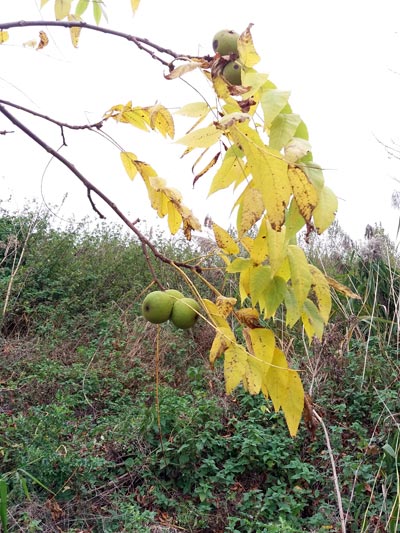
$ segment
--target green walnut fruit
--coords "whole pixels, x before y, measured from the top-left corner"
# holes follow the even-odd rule
[[[184,296],[180,291],[173,289],[167,289],[165,292],[165,293],[171,295],[174,301],[174,303],[176,299],[180,299],[184,297]]]
[[[227,63],[223,70],[223,76],[230,84],[235,85],[241,85],[242,81],[241,80],[241,74],[242,70],[241,67],[239,63],[235,61],[236,62],[231,62]]]
[[[197,301],[192,298],[185,298],[185,297],[175,301],[170,318],[172,322],[177,328],[184,329],[188,329],[192,327],[195,323],[198,318],[198,312],[200,312],[201,308]]]
[[[213,48],[215,52],[223,56],[233,54],[238,54],[238,44],[239,34],[232,30],[225,30],[220,31],[216,33],[213,39]]]
[[[158,324],[165,322],[170,318],[175,300],[168,293],[161,291],[155,291],[148,294],[143,301],[142,306],[142,313],[145,319],[152,323]]]

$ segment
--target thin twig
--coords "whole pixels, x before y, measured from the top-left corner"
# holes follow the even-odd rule
[[[111,199],[91,182],[67,159],[55,150],[32,131],[6,109],[4,105],[0,104],[0,111],[5,116],[17,127],[46,151],[70,170],[83,184],[86,188],[90,199],[90,193],[94,193],[104,201],[124,223],[139,239],[141,243],[146,245],[150,249],[154,256],[163,262],[172,266],[178,266],[196,272],[201,272],[201,267],[178,261],[173,261],[159,252],[155,247],[125,215]],[[96,209],[97,215],[100,212]]]
[[[175,59],[186,56],[183,54],[178,54],[167,48],[162,47],[145,38],[138,37],[133,35],[84,22],[74,21],[26,21],[22,20],[12,22],[0,23],[0,30],[4,30],[12,28],[17,28],[37,26],[42,27],[49,26],[47,27],[82,28],[115,36],[125,39],[133,43],[141,50],[149,54],[154,59],[160,62],[165,66],[170,67],[170,62],[166,61],[155,54],[155,51],[168,55]]]
[[[0,99],[0,104],[3,104],[25,112],[37,117],[43,119],[56,125],[62,128],[66,128],[74,130],[82,130],[87,129],[91,130],[95,129],[99,129],[103,126],[104,120],[92,124],[78,125],[73,125],[63,122],[57,120],[53,118],[23,106],[6,100]],[[12,133],[10,132],[3,132],[6,133]]]
[[[337,474],[335,461],[331,445],[328,431],[324,422],[321,416],[313,409],[313,414],[318,421],[321,425],[323,429],[327,446],[328,452],[330,458],[333,478],[337,501],[342,533],[346,533],[346,526],[340,489],[339,482]]]

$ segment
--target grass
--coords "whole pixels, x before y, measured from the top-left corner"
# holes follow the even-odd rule
[[[158,370],[155,358],[157,327],[145,323],[139,312],[143,290],[152,281],[138,245],[109,227],[92,232],[53,229],[48,220],[39,217],[33,229],[29,213],[16,216],[3,215],[0,221],[0,242],[23,242],[24,253],[20,262],[21,247],[16,246],[0,260],[0,288],[7,297],[0,341],[0,522],[4,531],[55,532],[220,532],[237,533],[338,531],[338,511],[332,476],[332,467],[322,426],[317,425],[309,431],[304,423],[296,440],[289,437],[282,415],[260,396],[251,397],[238,388],[232,396],[225,396],[221,362],[212,372],[207,361],[213,334],[207,326],[199,323],[191,332],[175,330],[169,323],[160,329]],[[351,319],[344,302],[338,301],[333,321],[321,343],[303,344],[301,332],[289,332],[282,338],[295,364],[302,370],[306,387],[312,392],[315,408],[322,417],[329,433],[348,532],[397,531],[399,522],[399,457],[400,439],[398,400],[400,393],[396,314],[383,321],[368,293],[356,313],[371,316],[372,327],[362,328],[362,320]],[[154,264],[158,276],[171,288],[183,289],[176,274]],[[192,257],[193,249],[161,241],[157,244],[180,258]],[[382,284],[376,294],[393,295],[397,276],[394,262],[390,266],[391,285]],[[210,274],[214,282],[225,283],[215,268]],[[355,286],[357,267],[352,263],[350,272]],[[12,239],[29,231],[30,239]],[[156,392],[156,369],[160,385]]]

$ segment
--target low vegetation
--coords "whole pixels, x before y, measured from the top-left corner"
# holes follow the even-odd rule
[[[400,507],[399,350],[399,269],[395,251],[381,228],[373,228],[372,237],[361,244],[350,243],[337,225],[330,232],[327,240],[306,244],[309,258],[361,295],[360,303],[336,297],[332,321],[322,341],[308,345],[299,329],[280,336],[294,366],[302,371],[304,383],[324,424],[306,418],[296,439],[290,438],[281,412],[277,414],[262,396],[251,397],[239,387],[231,397],[224,394],[222,365],[210,370],[207,355],[214,332],[200,319],[192,329],[178,329],[169,321],[161,326],[147,322],[141,315],[143,297],[158,288],[152,284],[152,269],[165,288],[189,292],[178,272],[143,256],[141,245],[116,227],[104,226],[89,229],[84,223],[55,227],[49,215],[30,208],[21,213],[0,212],[0,289],[2,308],[0,351],[0,518],[4,532],[219,532],[236,533],[341,531],[331,460],[335,462],[337,480],[348,532],[398,531]],[[205,251],[206,242],[187,243],[151,236],[166,256],[188,261]],[[214,284],[226,282],[212,259],[207,274]],[[279,332],[279,317],[272,326]]]

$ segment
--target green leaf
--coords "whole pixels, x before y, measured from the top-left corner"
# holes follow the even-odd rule
[[[285,280],[279,276],[275,276],[268,285],[262,296],[263,301],[262,308],[260,304],[260,306],[264,311],[265,318],[271,318],[275,313],[279,306],[283,301],[286,293],[287,287]]]
[[[286,325],[292,328],[299,319],[301,315],[301,311],[299,308],[298,304],[293,288],[289,286],[287,289],[285,296],[286,318]]]
[[[304,252],[301,248],[296,245],[288,245],[288,255],[291,274],[291,281],[294,292],[299,308],[301,308],[307,297],[311,288],[312,278],[309,268],[308,262]]]
[[[290,91],[284,91],[276,89],[270,89],[262,93],[260,101],[261,107],[263,111],[264,117],[264,130],[268,130],[271,126],[273,121],[283,109],[287,103],[290,95]]]
[[[93,1],[93,14],[96,24],[99,25],[102,15],[103,12],[101,6],[102,0],[96,0],[98,1]]]
[[[227,268],[227,272],[231,273],[235,273],[242,272],[248,269],[252,264],[251,260],[246,258],[239,258],[241,257],[234,259]]]
[[[295,199],[293,198],[290,204],[289,208],[287,212],[285,221],[286,231],[286,238],[289,244],[294,244],[291,239],[294,239],[301,228],[305,225],[305,221],[300,212],[297,203]]]
[[[335,218],[338,206],[338,201],[336,196],[331,189],[325,186],[320,192],[319,197],[318,203],[316,207],[313,212],[313,216],[314,224],[317,230],[318,234],[320,234],[324,231],[331,225]]]
[[[258,303],[260,299],[267,289],[268,286],[272,279],[271,274],[271,267],[267,265],[260,265],[251,269],[250,274],[249,280],[250,290],[250,295],[253,307]]]
[[[311,300],[307,299],[304,303],[303,307],[303,311],[301,316],[305,330],[309,339],[310,344],[314,335],[319,339],[321,339],[323,334],[324,326],[324,321],[318,310],[316,306]]]
[[[79,0],[75,10],[75,15],[79,17],[80,16],[85,12],[89,4],[89,0]]]
[[[285,114],[281,113],[276,117],[272,123],[270,133],[270,147],[275,149],[279,151],[293,138],[298,127],[301,122],[301,118],[299,115],[292,113]]]

